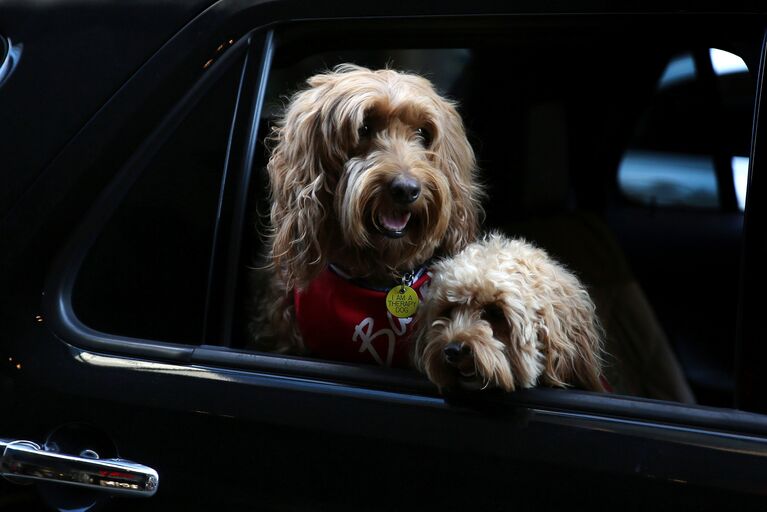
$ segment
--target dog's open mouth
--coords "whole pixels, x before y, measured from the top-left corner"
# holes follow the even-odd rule
[[[471,390],[480,389],[483,383],[483,379],[476,368],[473,358],[468,357],[456,363],[450,363],[455,369],[460,387],[463,389]]]
[[[462,389],[468,391],[475,391],[484,389],[485,383],[481,375],[473,369],[469,371],[461,370],[458,371],[458,386]]]
[[[392,211],[379,213],[377,225],[380,232],[386,236],[392,238],[399,238],[405,235],[409,221],[411,217],[411,213],[407,211]]]

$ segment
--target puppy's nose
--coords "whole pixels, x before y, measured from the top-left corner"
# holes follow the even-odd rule
[[[446,360],[450,363],[456,363],[460,361],[463,357],[470,356],[472,352],[470,346],[465,343],[461,342],[454,342],[456,341],[448,343],[443,350]]]
[[[409,204],[415,201],[420,196],[421,186],[418,180],[408,176],[400,175],[392,180],[389,187],[392,197],[396,203],[403,204]]]

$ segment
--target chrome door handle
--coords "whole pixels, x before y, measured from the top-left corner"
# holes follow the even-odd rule
[[[0,439],[0,475],[18,483],[39,481],[71,485],[89,489],[134,496],[149,497],[155,494],[159,483],[158,473],[152,468],[123,459],[99,459],[97,454],[86,449],[80,456],[67,455],[45,450],[35,443],[28,441],[9,441]]]

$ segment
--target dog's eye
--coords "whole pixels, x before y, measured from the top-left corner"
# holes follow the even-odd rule
[[[368,123],[364,123],[358,130],[358,135],[360,139],[369,137],[371,133],[371,129],[369,124]]]
[[[453,306],[449,306],[442,310],[439,316],[449,318],[451,318],[454,310],[456,308]]]
[[[425,128],[418,128],[416,131],[416,135],[420,138],[424,146],[428,148],[431,144],[432,140],[432,136],[430,131]]]
[[[504,315],[502,310],[499,306],[495,305],[488,305],[483,308],[481,315],[481,319],[489,321],[495,321],[504,319]]]

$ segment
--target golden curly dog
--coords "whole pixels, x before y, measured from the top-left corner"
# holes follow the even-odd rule
[[[258,283],[261,295],[249,328],[256,349],[348,359],[337,351],[307,346],[306,335],[318,336],[332,320],[314,321],[311,301],[331,304],[342,294],[356,295],[352,283],[367,300],[367,290],[389,289],[399,284],[412,284],[432,257],[454,255],[477,237],[483,190],[477,182],[475,157],[454,104],[438,94],[428,79],[390,69],[373,70],[347,64],[307,79],[308,87],[294,95],[270,137],[271,155],[267,168],[271,189],[270,233],[268,239],[268,278]],[[350,344],[352,352],[368,349],[376,356],[370,341],[361,340],[360,329],[371,327],[377,311],[368,316],[353,318],[330,334],[341,343]],[[412,327],[411,318],[393,318],[390,313],[377,323],[389,322],[397,344],[407,344]],[[329,297],[328,287],[338,286],[344,290]],[[373,306],[386,314],[383,298]],[[391,350],[388,358],[375,357],[375,361],[391,363]],[[305,312],[296,317],[299,300]],[[342,303],[337,309],[349,309]]]
[[[416,336],[415,363],[440,389],[475,389],[497,387],[509,391],[539,385],[566,387],[572,385],[595,391],[605,391],[601,374],[602,332],[595,313],[595,307],[586,290],[576,277],[541,250],[522,240],[510,239],[498,234],[490,234],[457,254],[434,265],[429,299],[419,313],[419,330]]]

